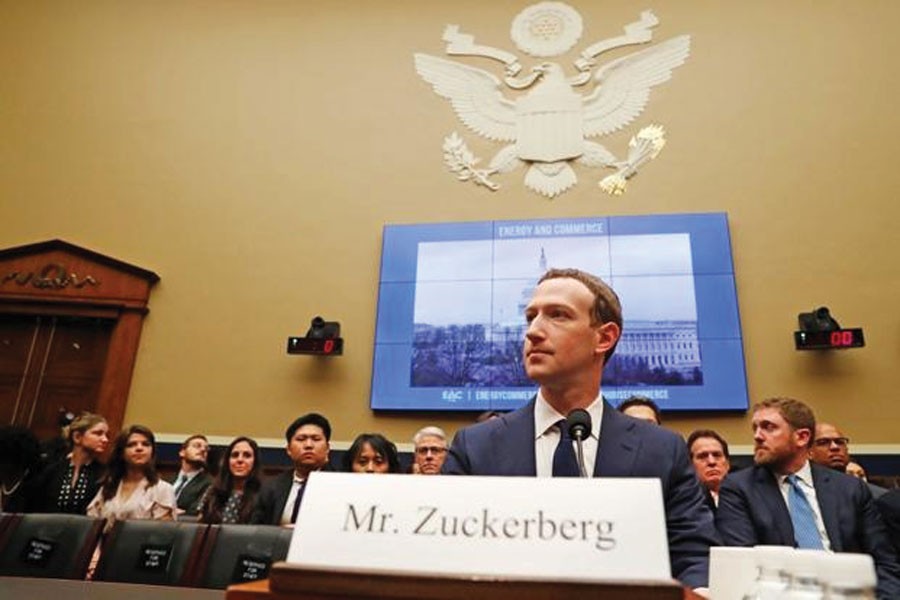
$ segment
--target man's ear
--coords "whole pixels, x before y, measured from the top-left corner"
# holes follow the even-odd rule
[[[178,455],[180,459],[184,459],[185,457],[185,449],[182,447],[179,451]]]
[[[621,334],[621,329],[615,322],[608,322],[601,325],[596,328],[597,334],[597,342],[595,348],[596,354],[604,355],[608,350],[614,346],[619,339]]]
[[[812,442],[813,438],[811,430],[807,428],[802,428],[794,430],[795,439],[795,443],[799,446],[806,445],[807,451],[811,452],[812,448]]]

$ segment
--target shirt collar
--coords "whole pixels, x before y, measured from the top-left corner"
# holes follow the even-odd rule
[[[814,488],[814,484],[812,476],[812,472],[809,460],[806,460],[800,469],[793,473],[797,479],[810,488]],[[784,484],[787,478],[790,474],[785,475],[779,475],[778,480],[780,484]]]
[[[540,391],[538,391],[535,406],[534,418],[535,426],[535,439],[542,437],[555,427],[556,423],[561,419],[565,419],[565,415],[562,415],[551,406],[543,397]],[[597,398],[585,409],[591,416],[591,437],[599,440],[599,435],[603,412],[604,403],[602,395],[598,394]]]

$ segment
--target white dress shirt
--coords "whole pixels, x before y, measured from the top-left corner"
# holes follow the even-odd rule
[[[286,501],[280,521],[280,525],[292,525],[291,519],[293,515],[293,511],[295,502],[300,489],[305,483],[305,479],[300,479],[295,472],[293,476],[293,481],[291,489]]]
[[[536,398],[534,415],[535,431],[535,453],[536,473],[538,477],[551,477],[553,469],[553,457],[560,438],[560,433],[556,425],[559,420],[566,418],[548,404],[539,391]],[[593,477],[594,468],[599,441],[599,435],[604,405],[602,396],[598,396],[586,409],[591,417],[591,435],[582,442],[584,457],[585,469],[589,477]],[[576,446],[573,440],[573,448]]]

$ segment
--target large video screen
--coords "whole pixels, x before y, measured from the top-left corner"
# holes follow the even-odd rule
[[[372,409],[407,410],[505,410],[517,408],[530,400],[537,388],[523,372],[522,347],[526,325],[523,312],[539,277],[549,268],[578,268],[599,276],[613,287],[622,301],[624,326],[621,340],[603,375],[603,395],[616,406],[633,394],[649,397],[666,410],[744,410],[748,403],[741,334],[727,219],[725,213],[406,225],[388,225],[384,228],[371,395]]]

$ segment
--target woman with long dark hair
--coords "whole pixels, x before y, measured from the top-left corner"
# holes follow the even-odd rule
[[[348,472],[365,473],[402,473],[398,453],[395,445],[384,436],[376,433],[363,433],[357,437],[344,457],[344,470]]]
[[[76,514],[85,514],[88,505],[97,493],[104,470],[101,460],[109,445],[109,427],[105,418],[93,413],[85,412],[73,420],[64,432],[70,450],[66,457],[47,466],[38,477],[34,511],[39,512],[54,512]]]
[[[87,508],[88,516],[107,518],[107,531],[116,520],[139,519],[175,520],[176,503],[172,485],[160,479],[155,469],[155,436],[149,428],[139,425],[132,425],[121,433],[118,437],[100,490]]]
[[[232,441],[224,454],[219,472],[214,482],[207,491],[200,510],[200,522],[206,523],[241,524],[249,523],[261,484],[260,476],[261,468],[260,452],[257,442],[249,437],[241,436]]]

